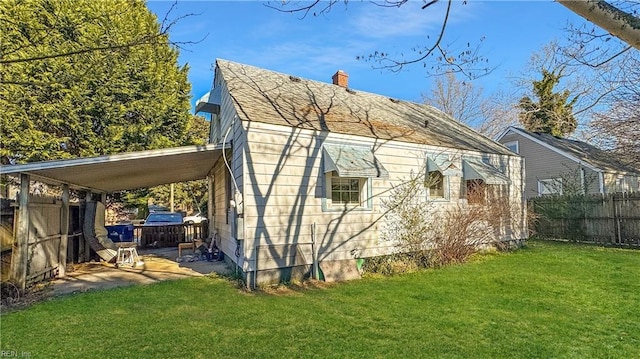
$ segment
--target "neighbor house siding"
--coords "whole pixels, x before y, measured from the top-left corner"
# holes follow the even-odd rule
[[[605,189],[605,193],[628,192],[634,192],[638,191],[638,176],[625,175],[616,173],[605,173],[604,176]],[[619,179],[622,179],[622,183],[618,183]]]
[[[525,184],[525,197],[528,198],[538,196],[538,181],[548,179],[562,178],[564,189],[569,185],[567,181],[572,182],[570,185],[575,188],[581,186],[580,171],[581,165],[562,155],[523,136],[513,133],[509,133],[501,138],[499,142],[504,143],[518,140],[519,146],[519,154],[524,157],[527,176]],[[585,167],[585,174],[591,178],[595,177],[595,181],[587,182],[590,191],[598,193],[598,176],[590,169]]]

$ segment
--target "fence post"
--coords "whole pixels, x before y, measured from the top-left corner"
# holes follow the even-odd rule
[[[65,183],[62,187],[63,192],[62,195],[61,222],[61,236],[59,249],[58,266],[58,270],[59,276],[64,277],[66,274],[67,250],[68,243],[69,221],[69,205],[70,200],[69,185]]]
[[[23,291],[26,287],[26,279],[29,259],[28,258],[29,230],[30,224],[29,205],[30,176],[27,174],[21,174],[21,180],[19,198],[19,202],[17,228],[12,249],[11,270],[11,280]]]
[[[614,205],[616,209],[615,215],[614,219],[616,224],[617,237],[618,241],[618,245],[622,245],[623,243],[621,223],[622,219],[622,206],[624,198],[624,193],[619,194],[621,195],[616,194],[615,196],[614,194]]]
[[[612,239],[611,240],[612,244],[616,243],[618,237],[617,233],[616,218],[616,209],[614,200],[614,196],[613,194],[609,194],[609,210],[611,221],[610,220],[611,226]]]

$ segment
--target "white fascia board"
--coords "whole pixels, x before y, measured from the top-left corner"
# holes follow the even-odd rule
[[[0,174],[11,174],[31,171],[51,169],[70,167],[82,165],[95,164],[149,158],[160,157],[170,155],[179,155],[193,152],[208,151],[219,149],[229,149],[229,145],[222,145],[207,144],[203,145],[198,145],[177,147],[161,149],[132,152],[85,158],[66,159],[37,162],[15,165],[4,165],[0,166]]]
[[[498,142],[505,136],[513,129],[516,129],[512,126],[510,126],[506,129],[494,139],[496,140],[494,141]]]

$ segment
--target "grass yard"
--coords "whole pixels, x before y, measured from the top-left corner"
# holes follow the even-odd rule
[[[68,296],[37,304],[27,309],[1,315],[1,351],[28,354],[32,358],[455,358],[640,358],[640,251],[608,249],[583,245],[531,241],[527,248],[512,253],[484,256],[469,264],[386,278],[371,277],[358,281],[303,289],[295,288],[246,293],[221,278],[198,278]]]

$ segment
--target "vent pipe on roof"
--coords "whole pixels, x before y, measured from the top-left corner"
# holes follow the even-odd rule
[[[347,88],[348,86],[348,74],[341,70],[339,70],[332,76],[333,84],[335,85],[342,86],[340,87]]]

